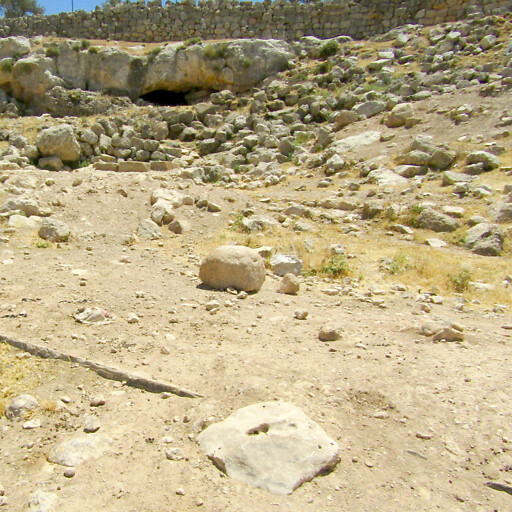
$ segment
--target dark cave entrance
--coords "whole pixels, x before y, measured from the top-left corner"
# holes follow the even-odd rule
[[[186,99],[187,92],[179,92],[164,90],[156,90],[142,95],[141,98],[145,101],[154,105],[163,106],[174,106],[187,105],[189,104]]]

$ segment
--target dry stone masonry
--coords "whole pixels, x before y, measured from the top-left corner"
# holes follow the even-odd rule
[[[163,7],[161,0],[150,1],[146,6],[144,0],[139,0],[91,12],[80,11],[49,16],[33,16],[16,19],[0,19],[0,36],[20,35],[31,36],[39,35],[95,39],[110,39],[126,41],[153,42],[180,40],[196,37],[207,39],[238,38],[275,38],[285,40],[292,40],[308,35],[324,38],[334,37],[343,34],[358,38],[370,36],[404,24],[413,23],[429,25],[454,21],[476,11],[485,14],[511,11],[512,0],[332,0],[324,2],[299,3],[283,0],[254,2],[231,0],[200,1],[187,0],[177,3],[167,2]]]

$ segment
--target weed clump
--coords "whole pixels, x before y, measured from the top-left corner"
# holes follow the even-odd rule
[[[319,52],[319,57],[322,58],[327,58],[332,56],[336,54],[339,50],[339,45],[337,41],[335,40],[330,40],[325,43],[320,47]]]
[[[0,70],[5,73],[12,71],[12,69],[16,61],[14,58],[5,58],[7,59],[3,59],[0,63]]]
[[[55,58],[61,55],[61,48],[55,44],[50,44],[46,49],[46,56],[51,58]]]
[[[468,289],[470,282],[472,278],[472,274],[471,270],[467,268],[462,268],[458,273],[454,274],[449,274],[448,277],[451,285],[456,292],[461,293]]]
[[[242,213],[238,213],[230,227],[231,230],[240,233],[249,233],[250,231],[247,226],[243,223],[244,216]]]
[[[203,54],[209,59],[226,58],[228,55],[228,51],[229,47],[228,43],[218,43],[214,44],[208,44],[203,48]]]

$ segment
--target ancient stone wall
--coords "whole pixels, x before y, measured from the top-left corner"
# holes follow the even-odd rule
[[[300,3],[296,1],[282,0],[257,2],[233,0],[184,0],[178,3],[167,3],[162,7],[162,0],[150,0],[146,6],[145,0],[139,0],[89,12],[81,11],[48,16],[32,16],[16,19],[0,19],[0,36],[20,35],[31,36],[39,35],[91,39],[106,39],[145,42],[154,42],[184,40],[194,37],[205,39],[238,38],[273,38],[292,40],[308,35],[326,38],[343,35],[361,38],[373,35],[407,23],[416,23],[429,25],[462,19],[471,12],[481,12],[487,14],[499,11],[509,13],[512,9],[512,0],[327,0],[323,2]]]

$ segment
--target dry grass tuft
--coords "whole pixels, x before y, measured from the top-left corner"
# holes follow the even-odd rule
[[[426,246],[420,246],[409,249],[390,252],[386,255],[391,261],[387,275],[385,279],[389,281],[402,281],[413,287],[425,290],[436,288],[441,293],[448,295],[455,293],[461,294],[469,300],[477,298],[483,302],[490,303],[512,304],[512,288],[505,288],[503,282],[505,277],[510,274],[510,257],[491,258],[447,250],[434,249]],[[485,291],[473,289],[470,282],[479,282],[491,284],[495,289]]]
[[[54,370],[48,362],[39,360],[32,357],[24,359],[17,357],[21,352],[5,344],[0,344],[0,415],[2,415],[11,398],[22,393],[26,393],[36,388],[48,380],[49,376],[53,376]]]

